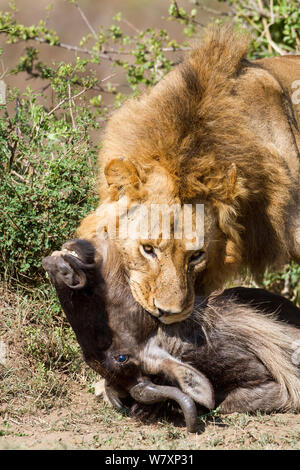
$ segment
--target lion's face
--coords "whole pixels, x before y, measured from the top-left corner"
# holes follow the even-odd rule
[[[238,260],[236,246],[232,239],[232,223],[230,234],[225,234],[225,228],[236,214],[228,204],[222,202],[210,201],[206,194],[200,199],[188,198],[185,204],[178,192],[176,177],[158,165],[145,170],[138,170],[129,159],[112,159],[105,167],[106,182],[102,180],[102,185],[108,184],[102,202],[94,213],[87,217],[78,232],[78,236],[92,240],[95,246],[100,246],[102,237],[113,240],[122,258],[124,269],[134,297],[139,304],[150,313],[159,318],[161,322],[169,324],[183,320],[189,316],[193,309],[195,292],[205,296],[223,284],[225,279],[237,271]],[[203,209],[201,230],[202,234],[197,243],[190,243],[190,237],[176,237],[176,217],[172,218],[172,207],[177,206],[183,210],[183,221],[187,220],[184,211],[186,206],[191,206],[193,220],[195,208],[197,219],[197,205],[202,205]],[[158,206],[162,219],[170,210],[170,236],[166,237],[160,231],[160,223],[153,226],[159,228],[155,236],[131,236],[130,230],[143,224],[154,206]],[[226,194],[233,194],[234,168],[225,174],[227,183],[224,190]],[[128,233],[123,232],[124,217],[129,223]],[[192,232],[199,234],[193,222]],[[145,214],[139,207],[147,208]]]
[[[208,260],[208,253],[211,249],[211,242],[216,239],[217,225],[212,208],[206,204],[202,205],[202,212],[199,216],[196,203],[183,205],[176,193],[174,182],[160,168],[157,173],[153,170],[143,185],[129,161],[118,160],[111,163],[106,175],[108,182],[113,187],[107,203],[102,203],[97,210],[99,221],[97,231],[98,236],[113,239],[123,260],[123,266],[135,300],[146,310],[162,322],[168,324],[184,320],[192,313],[195,295],[194,285],[196,276],[207,268]],[[184,230],[190,213],[191,231]],[[142,225],[148,219],[147,237],[143,231]],[[167,234],[164,229],[166,220],[170,230]],[[157,220],[153,215],[155,207],[159,213]],[[152,231],[152,216],[156,221]],[[181,228],[179,237],[177,230],[179,225]],[[179,208],[179,217],[175,208]],[[123,231],[126,225],[125,235]]]
[[[181,238],[176,238],[173,225],[169,238],[163,237],[161,232],[158,238],[145,238],[141,236],[131,237],[129,231],[125,237],[120,236],[114,237],[112,231],[112,224],[107,224],[107,217],[101,217],[105,224],[106,238],[114,238],[114,242],[122,258],[125,272],[135,300],[146,310],[162,322],[168,324],[184,320],[192,313],[194,304],[194,288],[195,276],[206,269],[210,244],[205,243],[206,238],[209,242],[213,237],[213,223],[206,223],[213,220],[207,216],[203,217],[206,221],[203,227],[207,234],[204,238],[204,244],[200,242],[193,243],[182,234]],[[140,227],[141,217],[137,213],[136,204],[132,203],[129,209],[133,213],[131,220]],[[114,212],[114,202],[109,207],[108,213]],[[123,214],[122,214],[117,224],[119,229]],[[102,215],[104,215],[103,209],[99,209]],[[145,207],[149,209],[149,203]],[[119,236],[121,232],[117,230]]]
[[[123,256],[125,268],[133,296],[148,312],[157,317],[166,324],[183,320],[192,312],[194,304],[194,272],[205,269],[206,263],[206,254],[204,250],[186,250],[184,241],[178,240],[145,240],[140,239],[118,241],[118,246]]]

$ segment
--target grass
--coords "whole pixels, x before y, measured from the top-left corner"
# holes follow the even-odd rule
[[[93,379],[93,372],[86,367],[81,358],[80,350],[72,330],[63,317],[55,300],[51,296],[46,299],[44,291],[35,291],[33,296],[19,291],[11,291],[4,286],[0,290],[1,303],[0,308],[0,340],[6,345],[7,359],[5,365],[0,363],[1,396],[0,414],[7,413],[22,415],[27,412],[34,412],[40,409],[47,410],[64,403],[67,397],[69,382],[76,382],[84,384]],[[20,406],[16,410],[16,403]]]
[[[220,415],[217,410],[199,418],[199,434],[187,434],[184,424],[163,420],[147,423],[141,423],[119,413],[93,395],[93,383],[100,378],[84,364],[74,334],[62,314],[53,294],[42,289],[26,293],[22,290],[13,291],[3,284],[0,291],[0,341],[5,342],[7,354],[6,361],[0,361],[0,449],[156,449],[160,450],[197,449],[300,449],[300,414],[250,415],[246,414]]]

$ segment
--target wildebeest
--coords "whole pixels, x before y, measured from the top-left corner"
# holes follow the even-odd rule
[[[164,325],[148,313],[133,299],[119,255],[108,242],[103,241],[102,252],[95,255],[93,246],[85,240],[73,240],[64,245],[62,251],[56,252],[43,260],[43,266],[47,270],[56,289],[63,309],[75,332],[86,362],[106,379],[108,396],[115,407],[120,408],[128,395],[138,402],[150,405],[168,398],[177,401],[184,413],[189,432],[197,429],[197,415],[195,402],[209,410],[218,404],[222,413],[300,409],[300,371],[297,365],[297,344],[300,348],[300,310],[287,300],[262,290],[237,288],[214,294],[207,298],[198,298],[192,315],[184,321],[170,325]],[[163,386],[153,383],[153,377]]]

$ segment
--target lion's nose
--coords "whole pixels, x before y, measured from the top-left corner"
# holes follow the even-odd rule
[[[158,314],[158,318],[164,315],[168,315],[180,313],[182,310],[183,309],[173,308],[175,307],[165,308],[161,308],[161,306],[157,303],[159,302],[154,301],[154,304],[157,309],[159,313]]]

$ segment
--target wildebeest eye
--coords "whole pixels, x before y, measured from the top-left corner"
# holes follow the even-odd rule
[[[117,356],[116,355],[115,359],[117,362],[123,364],[127,362],[129,357],[128,355],[122,354]]]
[[[200,250],[196,252],[189,258],[189,263],[194,264],[194,265],[200,262],[202,259],[205,253],[204,251]]]

